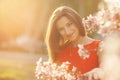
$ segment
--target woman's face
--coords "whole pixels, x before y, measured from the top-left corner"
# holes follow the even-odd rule
[[[62,17],[58,20],[56,24],[57,26],[58,31],[63,38],[63,39],[68,40],[72,42],[74,42],[78,40],[80,36],[79,31],[74,22],[73,22],[66,17],[64,16]]]

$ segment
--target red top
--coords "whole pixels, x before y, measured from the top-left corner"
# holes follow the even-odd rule
[[[60,63],[65,62],[67,61],[71,63],[70,66],[71,69],[73,65],[74,66],[82,73],[85,73],[93,69],[94,68],[98,67],[98,58],[97,54],[98,46],[100,41],[96,40],[88,44],[84,45],[84,49],[88,51],[89,57],[85,59],[82,58],[84,57],[79,56],[78,51],[79,48],[77,47],[71,47],[67,48],[62,51],[61,50],[58,54],[58,60]]]

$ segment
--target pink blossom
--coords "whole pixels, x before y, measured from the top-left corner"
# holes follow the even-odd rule
[[[70,63],[69,62],[65,62],[59,66],[58,65],[54,63],[50,63],[49,61],[42,61],[42,58],[40,58],[37,63],[36,72],[35,71],[37,79],[41,79],[54,80],[78,80],[76,79],[80,80],[82,76],[81,77],[82,74],[78,71],[77,70],[76,66],[75,68],[74,66],[72,70],[69,69],[69,65]]]

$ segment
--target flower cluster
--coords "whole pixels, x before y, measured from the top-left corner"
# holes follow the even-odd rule
[[[102,9],[97,12],[92,16],[93,15],[88,16],[87,19],[83,18],[83,22],[87,30],[88,34],[88,36],[89,36],[93,35],[93,37],[95,33],[97,33],[103,36],[107,36],[105,35],[115,31],[120,31],[120,6],[119,5],[115,6],[117,5],[114,5],[116,2],[116,4],[120,3],[120,1],[118,0],[114,0],[114,3],[114,4],[110,4],[112,2],[109,0],[105,0],[105,1],[107,5],[108,6],[104,9]]]
[[[50,80],[83,80],[83,76],[82,75],[76,68],[77,67],[73,67],[71,71],[69,68],[69,64],[71,64],[69,62],[65,62],[62,64],[58,66],[58,65],[54,63],[50,63],[49,61],[43,61],[41,57],[37,63],[36,72],[36,76],[38,80],[40,79],[44,79],[47,80],[45,79]]]
[[[120,14],[118,9],[116,8],[110,8],[112,9],[103,10],[99,11],[96,15],[98,20],[100,29],[99,29],[98,33],[104,36],[105,35],[111,32],[116,31],[120,31]]]
[[[85,50],[83,45],[80,45],[79,43],[78,48],[79,48],[78,52],[79,56],[80,56],[84,59],[89,58],[88,50]]]
[[[87,19],[83,18],[82,20],[84,25],[85,25],[87,32],[88,36],[92,37],[93,36],[95,35],[99,28],[98,25],[97,18],[94,16],[90,14],[91,15],[87,16]]]

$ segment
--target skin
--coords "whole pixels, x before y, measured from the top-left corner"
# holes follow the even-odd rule
[[[62,16],[57,22],[57,27],[58,31],[63,38],[63,39],[68,40],[73,43],[73,44],[78,43],[79,38],[81,37],[79,33],[79,31],[76,26],[74,22],[70,21],[66,16]]]

